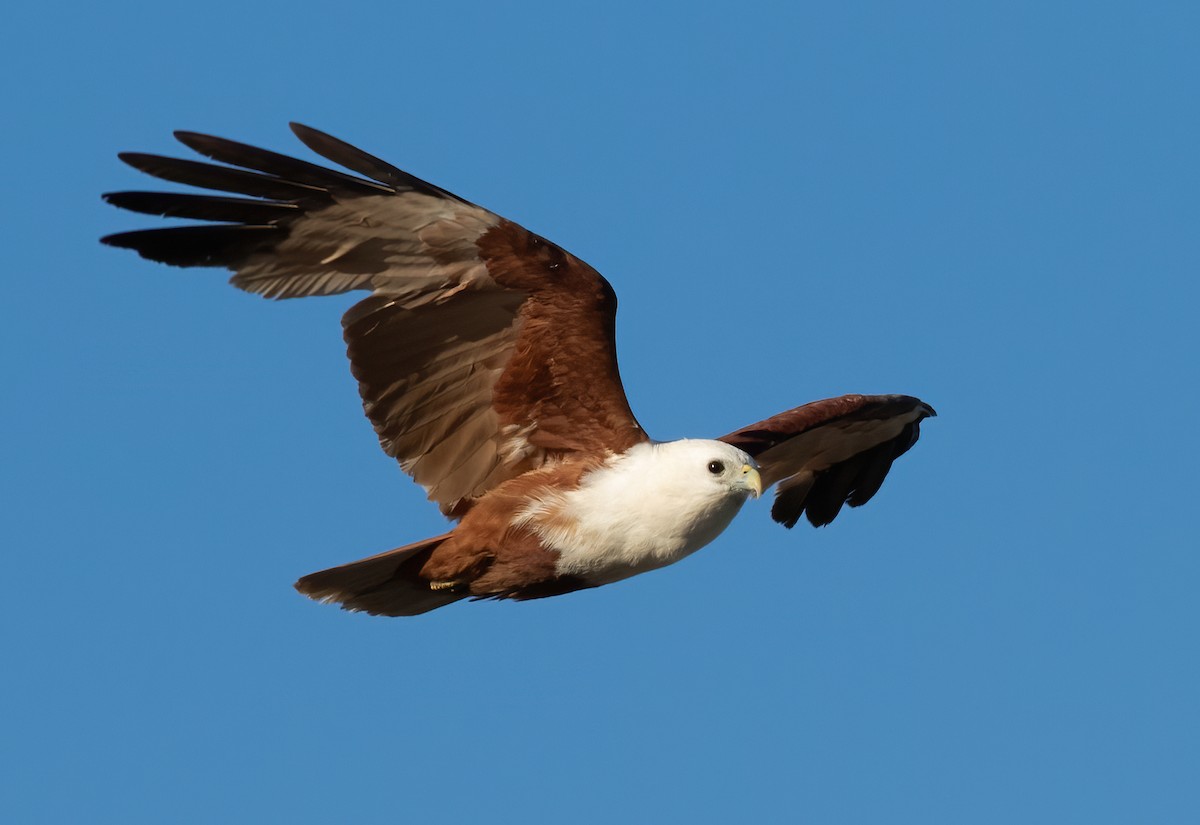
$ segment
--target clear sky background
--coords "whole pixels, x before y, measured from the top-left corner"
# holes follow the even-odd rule
[[[3,64],[4,248],[2,535],[4,570],[0,819],[12,823],[447,822],[1187,823],[1200,821],[1197,491],[1200,232],[1200,13],[1196,4],[1127,2],[674,4],[448,3],[27,3],[6,12]],[[100,193],[152,184],[115,159],[121,149],[187,155],[170,131],[203,130],[311,158],[285,128],[291,118],[331,132],[547,236],[596,266],[617,288],[623,377],[635,411],[654,437],[714,436],[805,401],[850,392],[918,394],[940,411],[873,501],[822,530],[781,528],[753,501],[721,540],[679,565],[607,588],[534,603],[465,603],[413,620],[366,618],[307,601],[290,588],[297,576],[443,531],[444,520],[378,447],[345,364],[338,319],[353,297],[273,303],[229,289],[222,271],[169,269],[96,243],[100,234],[162,224],[102,205]]]

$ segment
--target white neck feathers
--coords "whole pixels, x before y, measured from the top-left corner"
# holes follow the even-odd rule
[[[721,442],[691,440],[638,445],[584,476],[578,489],[547,492],[519,513],[513,525],[532,529],[547,547],[559,551],[558,573],[579,576],[593,583],[606,583],[673,563],[706,545],[725,529],[746,500],[745,491],[731,489],[727,481],[708,469],[713,462],[739,467],[752,461],[743,452]]]

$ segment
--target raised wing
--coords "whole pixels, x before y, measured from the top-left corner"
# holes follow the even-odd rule
[[[175,137],[197,152],[229,166],[136,153],[119,156],[133,167],[161,179],[249,197],[123,191],[104,195],[108,202],[131,211],[219,223],[126,232],[101,239],[108,244],[135,250],[144,257],[176,266],[215,266],[234,270],[232,285],[274,299],[367,290],[374,293],[348,311],[342,320],[353,374],[381,444],[449,515],[461,516],[474,500],[498,484],[566,454],[619,452],[646,438],[627,404],[617,367],[614,333],[616,298],[611,286],[589,265],[523,228],[319,131],[292,123],[293,132],[311,149],[363,178],[228,140],[181,131]]]
[[[937,413],[919,399],[901,395],[864,396],[847,395],[799,406],[719,438],[746,451],[758,461],[764,488],[779,483],[771,513],[774,519],[791,529],[804,514],[810,523],[818,527],[832,523],[845,503],[855,508],[868,502],[880,488],[893,462],[918,440],[920,421]]]

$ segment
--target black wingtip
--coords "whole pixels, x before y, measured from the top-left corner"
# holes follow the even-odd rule
[[[117,154],[118,159],[130,166],[141,171],[139,165],[145,157],[147,157],[146,153],[127,151],[122,151]]]
[[[910,406],[915,410],[921,413],[922,417],[937,417],[937,413],[932,406],[917,397],[908,395],[879,396],[886,403],[890,401]]]
[[[132,249],[137,249],[137,246],[132,237],[136,232],[112,233],[100,238],[100,242],[105,245],[119,248]],[[108,196],[101,196],[106,198]]]
[[[209,224],[133,231],[104,236],[100,241],[106,245],[134,250],[144,258],[175,266],[186,267],[234,267],[250,255],[268,249],[286,235],[286,229],[278,226]]]
[[[288,125],[293,134],[303,142],[306,136],[321,137],[331,137],[331,136],[317,129],[295,121],[290,121]]]
[[[312,151],[330,161],[389,188],[392,192],[414,191],[435,196],[448,198],[464,203],[469,203],[460,197],[404,171],[363,150],[329,134],[297,122],[290,122],[289,127],[297,138]]]
[[[224,145],[240,146],[240,144],[221,138],[203,133],[190,130],[175,130],[172,134],[175,139],[193,151],[205,157],[224,163],[233,163],[233,165],[242,165],[221,156],[219,150]]]

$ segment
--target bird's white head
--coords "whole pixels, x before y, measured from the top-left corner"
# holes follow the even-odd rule
[[[754,460],[745,452],[731,445],[715,440],[687,439],[676,441],[652,444],[655,457],[657,483],[664,488],[674,488],[698,498],[736,496],[744,499],[747,495],[759,496],[762,492],[761,478]]]
[[[683,440],[668,442],[639,444],[583,478],[580,488],[565,494],[548,525],[538,526],[542,515],[551,509],[544,502],[519,516],[537,530],[547,545],[560,552],[559,573],[583,576],[592,583],[610,582],[675,562],[710,542],[725,529],[749,496],[762,494],[761,478],[751,456],[734,446],[715,440]]]

